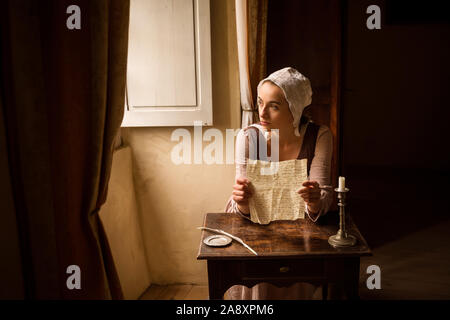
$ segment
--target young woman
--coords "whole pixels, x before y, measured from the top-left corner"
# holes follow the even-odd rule
[[[332,190],[322,190],[318,187],[331,184],[332,133],[327,126],[315,124],[302,115],[303,111],[311,102],[312,91],[309,80],[296,70],[292,68],[285,68],[275,72],[259,83],[257,100],[260,122],[242,129],[237,136],[236,149],[236,180],[231,197],[226,206],[226,212],[236,213],[245,218],[249,218],[249,209],[248,200],[252,196],[249,190],[249,182],[246,176],[246,165],[249,158],[269,161],[271,146],[271,129],[278,129],[278,138],[279,148],[278,157],[279,161],[307,158],[309,181],[304,182],[298,192],[305,202],[307,216],[314,222],[322,215],[328,211],[332,201]],[[306,283],[297,283],[288,288],[279,288],[267,283],[261,283],[251,288],[243,286],[234,286],[227,291],[225,298],[232,299],[305,299],[312,298],[316,287]],[[267,146],[268,155],[252,154],[249,150],[258,150],[257,146],[260,139],[264,139]],[[249,134],[252,130],[257,134]]]

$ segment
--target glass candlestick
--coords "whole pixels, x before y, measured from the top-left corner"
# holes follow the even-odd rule
[[[328,240],[329,244],[335,247],[345,247],[352,246],[356,244],[356,239],[354,236],[347,234],[345,224],[345,202],[346,194],[350,190],[347,188],[344,189],[336,188],[335,191],[338,195],[338,199],[339,201],[338,205],[340,208],[340,222],[339,229],[336,235],[330,236]]]

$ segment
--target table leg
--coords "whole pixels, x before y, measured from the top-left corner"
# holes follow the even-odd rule
[[[224,280],[222,271],[221,273],[221,268],[220,261],[211,261],[211,260],[207,262],[208,270],[208,278],[209,300],[222,300],[225,292],[224,287],[225,285]]]
[[[323,284],[322,287],[322,300],[327,300],[328,296],[328,284]]]
[[[359,300],[359,281],[360,261],[360,257],[356,258],[348,259],[345,262],[345,266],[344,268],[345,272],[344,279],[344,288],[345,294],[347,299],[352,300]]]

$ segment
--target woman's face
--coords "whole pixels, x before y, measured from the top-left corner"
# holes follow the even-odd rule
[[[292,127],[293,117],[289,109],[288,103],[285,98],[283,91],[277,86],[270,81],[266,81],[261,86],[258,92],[258,99],[257,101],[260,120],[262,126],[268,129],[276,129]]]

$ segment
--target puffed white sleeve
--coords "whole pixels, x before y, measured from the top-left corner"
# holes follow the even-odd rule
[[[235,175],[235,180],[240,177],[246,177],[246,169],[248,154],[248,131],[245,129],[241,129],[238,133],[236,140],[235,155],[235,166],[236,170]],[[236,213],[247,219],[248,219],[239,209],[236,203],[231,196],[228,200],[225,208],[225,212]]]
[[[321,125],[318,132],[316,143],[314,156],[311,165],[309,179],[311,181],[317,181],[320,186],[331,185],[331,164],[333,148],[333,139],[331,131],[327,126]],[[311,217],[308,206],[306,206],[306,212],[308,216],[312,221],[316,222],[320,216],[326,214],[329,210],[333,200],[332,188],[328,190],[321,190],[321,195],[320,199],[319,212],[315,218]]]

